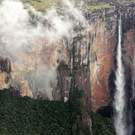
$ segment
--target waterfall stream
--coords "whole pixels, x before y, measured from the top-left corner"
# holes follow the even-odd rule
[[[114,106],[116,114],[115,113],[114,120],[114,124],[116,132],[117,135],[127,135],[127,130],[126,125],[127,127],[126,121],[125,106],[126,108],[125,93],[125,84],[124,67],[122,61],[122,42],[121,44],[122,40],[122,20],[120,17],[119,21],[118,30],[118,38],[117,55],[117,62],[116,79],[115,83],[116,87],[116,91],[114,99]]]

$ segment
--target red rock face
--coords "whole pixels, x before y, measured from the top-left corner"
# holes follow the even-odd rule
[[[133,60],[135,49],[135,30],[131,30],[127,31],[124,35],[124,44],[123,42],[124,46],[124,50],[123,48],[124,54],[124,59],[127,64],[130,65],[130,69],[132,66],[131,65],[133,64]]]
[[[126,84],[126,89],[127,97],[128,99],[135,98],[135,76],[134,78],[135,74],[135,31],[134,29],[130,29],[124,34],[123,45],[123,59],[125,67]]]
[[[94,28],[95,30],[95,37],[92,45],[91,58],[92,58],[90,67],[91,75],[91,82],[90,80],[91,86],[91,100],[92,110],[95,111],[104,106],[108,105],[109,101],[110,103],[110,97],[113,95],[110,95],[110,89],[108,85],[108,82],[109,76],[111,72],[115,67],[116,66],[114,62],[115,57],[116,54],[115,49],[117,44],[116,33],[112,34],[108,31],[106,30],[105,26],[101,23],[100,23]],[[131,96],[132,92],[131,80],[135,74],[134,72],[135,68],[135,31],[134,29],[130,29],[123,33],[123,40],[122,38],[123,44],[123,60],[125,68],[125,72],[126,80],[129,81],[130,79],[130,82],[126,82],[127,94],[129,96]]]
[[[91,77],[91,94],[92,110],[96,111],[98,109],[103,106],[107,105],[110,100],[109,99],[110,95],[109,94],[108,80],[110,73],[113,68],[114,62],[113,64],[114,58],[114,51],[116,43],[115,41],[116,41],[114,37],[108,32],[107,31],[104,24],[101,22],[95,26],[95,35],[94,40],[92,46],[92,52],[91,56],[92,60],[90,64],[90,68],[91,74],[90,79]]]

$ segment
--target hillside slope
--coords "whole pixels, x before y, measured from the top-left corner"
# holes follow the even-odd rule
[[[30,98],[26,97],[20,97],[14,96],[8,91],[10,90],[6,90],[4,91],[0,91],[0,121],[1,119],[0,126],[0,135],[78,135],[77,133],[80,131],[79,127],[77,128],[78,127],[75,128],[74,118],[75,114],[73,111],[71,106],[62,102],[40,100],[34,100]],[[114,132],[112,123],[111,119],[103,116],[100,114],[94,113],[92,114],[93,124],[93,135],[106,135],[106,134],[110,135],[114,135]],[[79,132],[79,135],[85,135],[83,133]],[[78,129],[78,131],[76,131],[73,129]]]
[[[70,120],[71,114],[68,105],[61,102],[52,102],[39,100],[35,100],[25,97],[23,98],[19,97],[15,97],[7,90],[5,91],[0,91],[0,121],[1,119],[0,126],[0,135],[70,135],[71,123],[71,118]]]

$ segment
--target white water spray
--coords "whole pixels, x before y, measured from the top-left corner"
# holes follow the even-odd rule
[[[116,86],[116,91],[114,99],[115,100],[114,103],[114,107],[116,112],[114,120],[114,124],[116,132],[117,135],[127,135],[126,122],[125,107],[126,107],[125,94],[125,88],[124,90],[125,84],[124,67],[122,61],[122,43],[121,45],[122,39],[122,21],[120,17],[119,21],[118,32],[118,39],[117,56],[117,63],[116,80],[115,82]]]

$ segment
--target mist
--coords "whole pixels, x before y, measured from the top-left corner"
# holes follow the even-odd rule
[[[44,13],[35,10],[31,5],[25,4],[19,0],[3,0],[0,5],[0,19],[1,17],[0,25],[1,29],[0,30],[0,53],[2,57],[10,59],[12,66],[12,71],[11,75],[12,79],[11,84],[13,87],[17,87],[22,82],[27,81],[29,90],[32,91],[31,97],[35,97],[35,99],[39,93],[46,96],[44,97],[53,100],[52,92],[56,89],[57,85],[57,68],[61,60],[67,61],[68,61],[65,50],[65,46],[63,41],[65,38],[70,41],[76,34],[75,27],[83,27],[84,31],[87,29],[88,24],[85,18],[80,10],[74,6],[72,2],[68,0],[64,0],[60,2],[61,8],[53,7],[49,9]],[[63,58],[61,59],[61,55]]]

